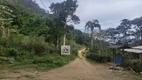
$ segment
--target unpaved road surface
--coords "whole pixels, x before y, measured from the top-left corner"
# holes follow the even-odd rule
[[[42,72],[30,70],[19,70],[17,71],[13,70],[15,71],[9,70],[0,70],[0,78],[1,76],[0,80],[132,80],[134,79],[129,79],[127,76],[119,75],[116,74],[112,72],[114,71],[108,69],[108,66],[104,64],[91,64],[87,61],[85,59],[82,55],[81,52],[84,50],[80,50],[79,53],[79,58],[78,58],[66,65],[62,67],[58,68],[48,71]],[[3,78],[1,77],[4,76]]]

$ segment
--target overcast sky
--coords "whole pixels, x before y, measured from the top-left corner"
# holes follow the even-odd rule
[[[77,8],[76,15],[78,15],[81,21],[80,24],[76,25],[75,26],[76,30],[77,29],[83,30],[86,22],[93,19],[98,19],[103,29],[105,29],[111,27],[117,27],[120,23],[121,20],[125,18],[130,19],[131,19],[142,16],[142,0],[78,0],[78,3],[79,7]],[[45,5],[48,10],[49,10],[49,7],[52,2],[56,3],[57,2],[61,2],[64,0],[42,0],[42,1]],[[40,1],[41,0],[36,0],[36,1],[39,5],[40,7],[44,8],[44,7]]]

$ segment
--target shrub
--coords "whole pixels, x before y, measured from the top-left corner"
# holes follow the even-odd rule
[[[69,44],[72,44],[70,45],[71,47],[71,52],[72,54],[77,56],[78,54],[78,50],[82,47],[74,41],[72,39],[71,41],[70,39]]]
[[[2,46],[0,46],[0,56],[6,56],[6,54],[7,48],[6,48]]]
[[[7,55],[10,56],[16,56],[17,54],[17,50],[14,48],[8,48],[7,51]]]
[[[23,50],[19,50],[17,54],[17,56],[14,56],[15,60],[21,62],[25,60],[26,58],[26,60],[33,59],[34,53],[34,51],[28,52],[30,51]]]
[[[10,65],[13,66],[24,66],[27,67],[25,66],[35,65],[33,66],[32,67],[40,69],[47,69],[54,68],[65,65],[66,64],[70,61],[76,58],[75,57],[75,56],[72,55],[68,56],[62,56],[56,53],[52,54],[48,54],[43,56],[32,55],[34,56],[31,55],[31,57],[28,57],[24,55],[20,55],[16,57],[15,56],[15,61]]]
[[[46,43],[44,38],[42,37],[35,37],[37,36],[29,37],[27,35],[27,38],[26,36],[22,42],[25,49],[29,51],[34,50],[36,54],[40,54],[45,52],[48,48],[48,44]]]
[[[140,59],[133,59],[135,60],[131,60],[133,64],[132,67],[133,70],[139,73],[142,72],[142,60]]]
[[[7,40],[0,40],[0,45],[6,47],[7,45]]]
[[[130,68],[139,73],[142,72],[142,60],[140,59],[125,59],[127,60],[123,60],[121,64],[121,66],[122,66],[129,69]]]
[[[121,63],[121,67],[122,66],[125,68],[130,68],[133,64],[133,62],[129,59],[125,59],[127,60],[123,60]]]
[[[8,41],[9,45],[9,47],[20,48],[22,47],[22,42],[21,42],[24,38],[25,36],[21,34],[14,34],[16,35],[11,35],[11,36]]]
[[[111,60],[112,59],[108,56],[98,54],[92,53],[91,54],[87,54],[86,58],[87,57],[89,59],[93,60],[97,62],[107,62]]]

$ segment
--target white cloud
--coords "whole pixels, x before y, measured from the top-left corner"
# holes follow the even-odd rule
[[[133,18],[142,16],[142,0],[78,0],[79,7],[78,8],[76,12],[76,14],[80,17],[81,21],[81,23],[77,25],[75,25],[75,28],[80,29],[84,29],[85,23],[90,20],[94,19],[98,19],[99,20],[101,25],[102,25],[102,28],[115,27],[116,27],[120,24],[120,20],[121,20],[125,18],[129,19],[133,19]],[[60,2],[64,0],[41,0],[46,4],[47,8],[48,8],[51,2]],[[43,7],[40,2],[40,0],[36,0],[38,4],[42,7]]]

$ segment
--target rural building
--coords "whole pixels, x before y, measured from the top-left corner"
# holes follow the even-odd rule
[[[110,45],[109,48],[112,49],[113,55],[113,61],[112,59],[113,63],[117,64],[115,65],[120,65],[121,63],[122,58],[122,54],[124,51],[124,49],[129,48],[131,47],[127,45]]]
[[[131,57],[133,59],[142,59],[142,46],[135,46],[137,47],[133,47],[129,49],[124,49],[125,53],[126,54],[130,56],[128,57]]]

